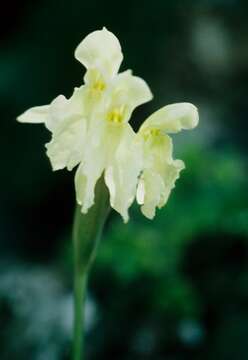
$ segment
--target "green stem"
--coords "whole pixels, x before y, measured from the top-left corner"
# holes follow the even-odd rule
[[[84,341],[83,337],[84,331],[84,306],[86,294],[86,288],[87,278],[86,274],[80,274],[79,272],[75,272],[74,277],[74,342],[73,344],[74,360],[83,360],[82,354],[84,353]]]
[[[84,330],[84,307],[86,292],[86,285],[90,267],[95,257],[97,248],[101,235],[103,227],[109,211],[109,205],[108,192],[104,183],[103,179],[100,179],[96,185],[95,194],[95,203],[86,214],[81,214],[81,207],[77,205],[75,213],[73,228],[74,266],[74,328],[73,351],[73,360],[84,360],[84,344],[83,340]]]

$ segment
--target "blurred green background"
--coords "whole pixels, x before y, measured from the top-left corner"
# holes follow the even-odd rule
[[[166,1],[162,0],[136,1],[30,0],[26,1],[10,1],[1,5],[0,41],[0,105],[1,109],[0,136],[1,165],[0,244],[0,360],[68,360],[70,351],[72,319],[72,254],[70,233],[74,207],[73,174],[66,171],[53,173],[45,153],[44,144],[49,141],[49,133],[44,127],[18,124],[14,118],[29,107],[48,103],[59,94],[70,95],[74,86],[82,85],[84,69],[73,57],[74,48],[90,32],[105,26],[117,35],[121,42],[125,58],[121,70],[130,68],[149,83],[155,97],[153,101],[135,111],[131,122],[135,127],[157,108],[173,102],[188,101],[197,105],[200,112],[200,125],[196,130],[175,135],[175,155],[186,162],[186,167],[166,207],[158,212],[154,221],[146,220],[135,205],[131,211],[131,219],[126,226],[117,214],[111,213],[90,279],[86,310],[87,330],[87,359],[137,360],[142,359],[165,360],[222,360],[247,360],[248,306],[248,242],[247,125],[248,39],[247,2],[235,0]]]

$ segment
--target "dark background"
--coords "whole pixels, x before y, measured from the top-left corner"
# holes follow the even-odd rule
[[[164,1],[99,1],[67,0],[53,1],[5,1],[1,6],[0,37],[0,148],[1,158],[0,197],[0,360],[69,360],[72,316],[72,247],[70,234],[75,201],[74,196],[73,174],[66,171],[53,173],[45,153],[44,144],[49,141],[49,132],[41,125],[23,125],[16,122],[15,117],[31,106],[47,104],[59,94],[70,95],[74,87],[83,83],[84,68],[73,57],[74,48],[90,32],[105,26],[120,38],[124,54],[122,69],[130,68],[149,83],[155,97],[152,102],[135,111],[132,121],[134,128],[157,108],[173,102],[190,101],[199,107],[200,123],[196,130],[175,135],[175,155],[186,162],[186,167],[166,207],[158,212],[154,222],[141,217],[138,207],[132,206],[130,222],[125,226],[117,214],[111,213],[90,279],[86,311],[87,328],[86,341],[87,359],[215,360],[247,359],[248,310],[248,242],[247,130],[248,36],[247,2],[235,0]]]

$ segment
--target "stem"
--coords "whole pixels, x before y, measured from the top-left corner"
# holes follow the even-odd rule
[[[84,360],[84,345],[83,341],[84,325],[84,307],[86,292],[86,285],[90,267],[95,257],[97,248],[101,235],[103,227],[109,211],[109,205],[108,192],[104,183],[103,179],[100,179],[96,185],[95,194],[95,204],[88,210],[87,214],[81,214],[81,207],[77,205],[74,218],[73,229],[74,264],[74,327],[73,350],[73,360]]]
[[[86,273],[82,274],[75,270],[74,279],[74,340],[73,344],[74,360],[83,360],[82,354],[84,353],[84,341],[83,337],[84,331],[84,306],[86,295],[86,289],[87,277]]]

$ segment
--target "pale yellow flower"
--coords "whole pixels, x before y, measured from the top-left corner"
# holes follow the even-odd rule
[[[168,134],[195,127],[199,121],[196,106],[186,103],[168,105],[151,115],[142,125],[137,135],[128,123],[134,109],[152,98],[151,92],[145,81],[138,77],[132,75],[130,70],[118,73],[123,58],[120,43],[114,35],[105,28],[90,34],[80,43],[75,52],[75,57],[86,67],[85,84],[75,89],[71,97],[67,100],[63,95],[59,96],[48,105],[31,108],[18,118],[19,122],[42,123],[52,132],[52,139],[46,146],[48,156],[55,171],[66,167],[69,171],[79,164],[75,176],[76,199],[84,214],[94,203],[95,185],[102,175],[109,190],[111,206],[122,215],[125,223],[128,219],[128,209],[136,197],[144,215],[149,218],[154,218],[156,207],[161,208],[166,202],[184,164],[181,160],[174,160],[172,154],[172,141]]]
[[[179,160],[173,160],[172,154],[173,150],[172,140],[167,133],[176,133],[184,129],[191,129],[198,125],[198,113],[196,107],[189,103],[180,103],[166,106],[157,111],[153,114],[143,123],[138,132],[137,137],[142,144],[143,152],[143,162],[142,171],[138,182],[137,193],[137,202],[142,205],[141,209],[143,214],[150,219],[154,217],[156,207],[161,208],[166,204],[171,191],[175,185],[175,181],[178,179],[180,171],[185,167],[183,161]]]
[[[75,178],[76,195],[77,201],[82,207],[82,212],[86,213],[94,203],[94,191],[96,183],[105,172],[105,180],[110,192],[110,200],[112,207],[121,213],[126,222],[128,218],[127,211],[135,196],[135,186],[129,186],[126,182],[129,177],[137,179],[141,166],[140,146],[134,140],[135,134],[128,123],[134,109],[152,98],[151,92],[145,81],[138,77],[132,75],[130,70],[117,74],[123,57],[118,39],[104,27],[103,29],[90,34],[80,43],[75,52],[75,56],[87,69],[84,79],[86,84],[76,89],[68,100],[61,94],[49,105],[32,108],[17,118],[20,122],[37,123],[43,123],[52,132],[52,140],[45,146],[54,171],[67,167],[68,171],[79,164]],[[128,165],[130,156],[137,165],[131,174]],[[120,170],[119,165],[123,164]]]
[[[122,209],[114,205],[114,196],[109,174],[114,163],[120,163],[123,156],[123,148],[129,149],[130,138],[134,137],[134,133],[128,122],[134,108],[151,99],[151,93],[147,85],[142,79],[132,76],[129,70],[118,75],[113,81],[109,90],[106,94],[106,99],[102,102],[101,106],[92,111],[89,126],[87,144],[85,147],[84,160],[77,170],[75,181],[77,199],[78,203],[82,205],[82,212],[87,212],[88,208],[94,203],[94,190],[96,182],[101,176],[104,170],[108,174],[105,178],[110,191],[110,198],[112,207],[122,214],[123,218],[127,219],[126,215],[127,209]],[[131,204],[127,201],[126,206]]]

